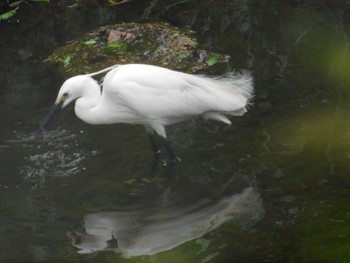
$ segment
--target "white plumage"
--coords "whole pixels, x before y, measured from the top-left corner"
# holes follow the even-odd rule
[[[229,124],[232,122],[225,116],[230,115],[242,116],[246,111],[246,107],[253,95],[252,77],[246,73],[238,75],[229,74],[220,78],[212,78],[204,76],[187,74],[155,66],[139,64],[130,64],[126,65],[118,65],[99,72],[86,75],[75,76],[65,81],[60,90],[55,104],[64,107],[76,99],[75,112],[78,117],[89,124],[104,124],[123,123],[140,124],[144,125],[151,136],[154,131],[163,138],[171,158],[176,158],[166,140],[165,126],[177,123],[200,116],[206,119],[212,119]],[[98,83],[91,76],[109,70],[103,81],[102,92]],[[153,149],[158,151],[153,137],[151,141]]]

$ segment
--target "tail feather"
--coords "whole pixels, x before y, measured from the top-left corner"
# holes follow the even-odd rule
[[[246,107],[250,104],[254,95],[253,82],[252,76],[247,71],[240,74],[230,72],[221,77],[209,78],[205,76],[201,76],[195,82],[197,87],[200,87],[205,89],[216,102],[214,101],[212,110],[205,112],[202,116],[205,120],[210,119],[222,122],[227,124],[231,124],[231,121],[224,115],[235,116],[242,116],[247,111]]]
[[[217,82],[218,86],[219,86],[224,89],[231,93],[235,93],[242,96],[246,98],[249,103],[254,96],[253,79],[251,75],[248,71],[244,71],[241,73],[228,72],[224,75],[212,79]]]
[[[249,72],[244,72],[239,74],[231,72],[219,77],[212,77],[197,75],[191,75],[185,74],[181,76],[187,82],[187,92],[193,95],[194,101],[197,101],[197,105],[202,105],[204,112],[210,111],[213,112],[222,112],[226,114],[242,116],[246,111],[245,107],[250,104],[253,97],[253,81]],[[203,92],[198,92],[198,90],[202,90]]]
[[[229,125],[231,124],[231,122],[227,117],[222,114],[218,112],[207,112],[203,114],[202,117],[206,120],[210,119],[218,121],[225,123]]]

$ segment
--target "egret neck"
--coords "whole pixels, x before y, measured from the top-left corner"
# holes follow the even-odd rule
[[[85,76],[86,78],[84,82],[84,86],[80,89],[82,94],[77,98],[75,105],[75,112],[78,117],[85,122],[92,124],[104,124],[105,117],[99,112],[98,105],[101,98],[101,91],[100,87],[97,82],[92,77]]]

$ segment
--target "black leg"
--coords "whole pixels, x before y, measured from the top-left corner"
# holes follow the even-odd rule
[[[180,158],[176,157],[176,156],[171,146],[169,141],[166,138],[162,137],[163,142],[166,149],[170,157],[172,163],[179,163],[181,161]]]
[[[156,138],[153,132],[148,132],[148,135],[149,139],[154,155],[154,160],[153,164],[151,168],[151,171],[156,171],[159,161],[159,156],[161,151],[160,150],[156,142]]]
[[[145,125],[146,130],[148,134],[148,135],[155,158],[155,164],[154,166],[155,168],[159,160],[160,150],[158,147],[156,140],[155,133],[152,127]],[[163,137],[159,132],[155,132],[159,134],[162,139],[164,145],[170,157],[170,159],[173,164],[178,163],[181,161],[180,158],[176,157],[176,156],[170,144],[170,142],[164,137],[165,135],[166,137],[165,132]]]
[[[158,157],[161,151],[160,151],[156,142],[156,139],[154,134],[152,133],[148,133],[149,138],[151,145],[153,151],[155,156]]]

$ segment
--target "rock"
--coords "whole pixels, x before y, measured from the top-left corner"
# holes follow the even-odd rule
[[[86,34],[80,38],[62,47],[56,49],[48,58],[46,62],[52,64],[57,65],[60,72],[65,77],[97,71],[115,64],[142,63],[163,66],[172,69],[192,73],[198,72],[208,68],[226,69],[229,56],[220,54],[210,51],[200,49],[196,40],[192,35],[190,30],[177,28],[165,23],[147,23],[143,24],[133,23],[126,23],[100,27],[97,31]]]

